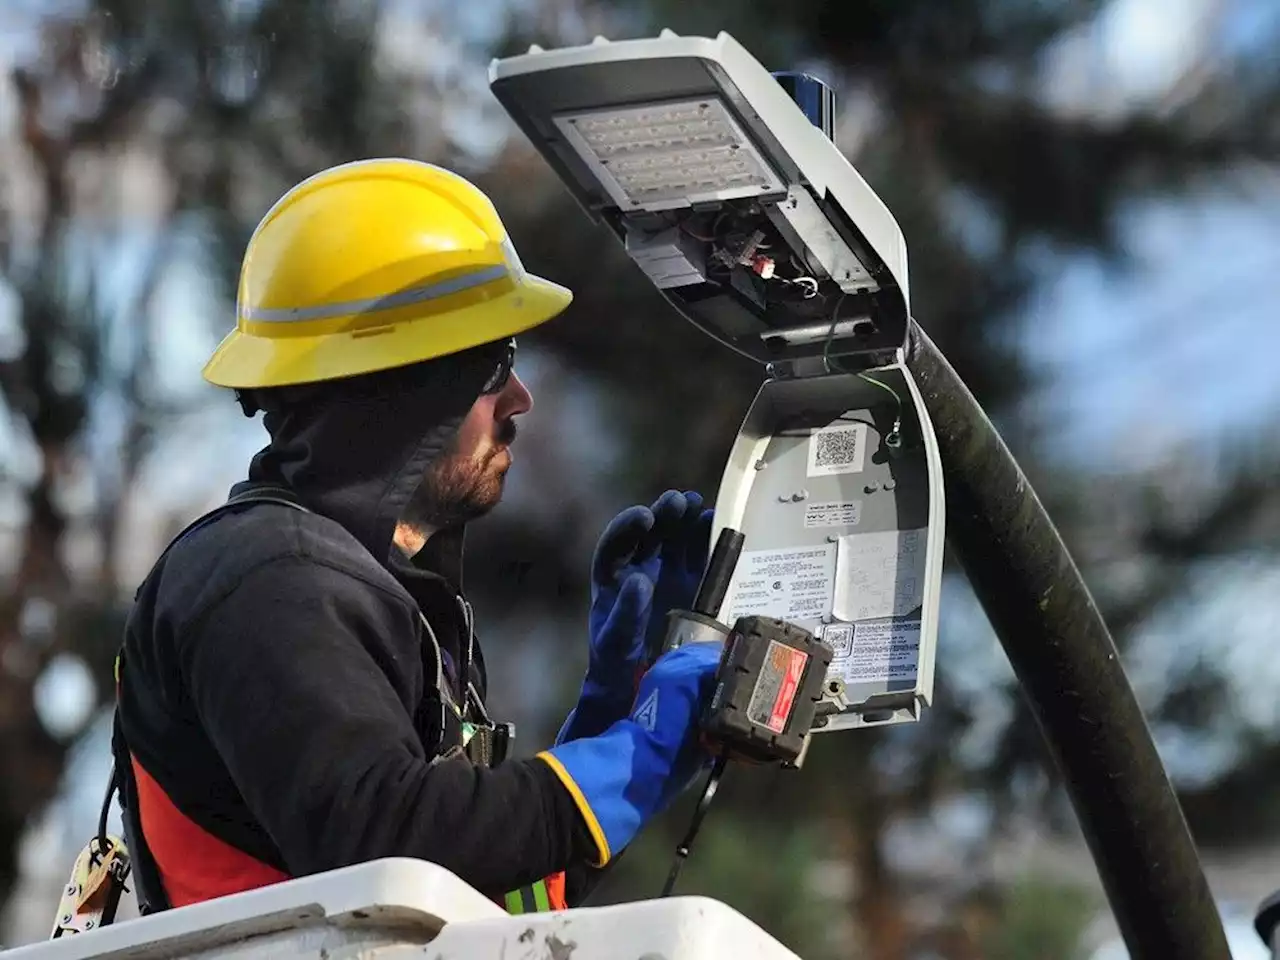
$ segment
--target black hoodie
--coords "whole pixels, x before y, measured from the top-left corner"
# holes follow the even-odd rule
[[[175,543],[143,583],[127,626],[119,707],[120,730],[137,760],[185,815],[216,837],[294,877],[393,855],[435,861],[492,898],[597,855],[572,798],[545,762],[511,759],[488,770],[449,750],[460,743],[459,723],[440,703],[435,684],[437,661],[418,612],[430,623],[444,654],[444,670],[459,704],[468,674],[483,699],[485,672],[461,589],[463,527],[441,532],[411,563],[392,542],[394,527],[427,466],[453,435],[506,346],[495,346],[423,365],[329,385],[278,405],[263,401],[270,444],[253,459],[246,484],[285,486],[314,514],[264,503],[222,514]]]

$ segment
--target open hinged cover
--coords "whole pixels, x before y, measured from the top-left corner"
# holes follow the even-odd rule
[[[744,613],[772,616],[810,629],[835,649],[819,730],[916,719],[931,697],[944,533],[942,480],[935,437],[916,386],[902,361],[909,321],[907,261],[903,235],[891,213],[783,84],[725,32],[712,39],[663,33],[657,38],[585,45],[494,60],[489,71],[493,93],[593,219],[608,225],[632,259],[682,314],[714,338],[767,365],[767,379],[744,421],[721,481],[712,543],[726,525],[743,533],[745,544],[719,618],[729,625]]]
[[[744,533],[743,550],[723,604],[721,619],[730,625],[740,616],[754,614],[776,617],[809,629],[831,646],[835,654],[828,672],[827,702],[820,712],[816,730],[916,720],[931,701],[944,544],[945,512],[940,463],[934,433],[915,384],[904,365],[896,364],[867,371],[765,381],[746,417],[731,452],[718,493],[713,541],[725,525]]]
[[[634,261],[684,316],[724,343],[763,363],[856,353],[891,355],[905,344],[908,314],[906,256],[901,230],[888,210],[835,146],[790,97],[783,85],[727,33],[714,38],[680,37],[666,30],[659,38],[596,43],[493,60],[489,72],[493,93],[594,221],[606,223]]]

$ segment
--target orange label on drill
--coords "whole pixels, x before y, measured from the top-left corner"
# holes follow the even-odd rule
[[[776,641],[771,641],[767,655],[753,691],[748,709],[748,716],[751,721],[778,734],[784,732],[802,682],[809,654]]]

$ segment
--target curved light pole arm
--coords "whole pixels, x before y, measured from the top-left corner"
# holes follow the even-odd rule
[[[921,328],[912,323],[906,362],[916,379],[939,443],[947,496],[948,539],[997,634],[1062,774],[1124,939],[1134,960],[1230,960],[1222,924],[1189,830],[1111,636],[1059,534],[1006,445],[968,388]]]

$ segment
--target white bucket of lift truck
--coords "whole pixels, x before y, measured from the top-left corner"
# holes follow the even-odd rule
[[[441,866],[410,859],[387,859],[303,878],[154,915],[119,921],[106,927],[8,951],[5,960],[275,960],[292,957],[315,960],[389,960],[392,956],[421,955],[428,944],[430,960],[544,960],[632,960],[661,957],[665,960],[801,960],[740,913],[717,901],[700,897],[677,897],[627,904],[512,916]]]

